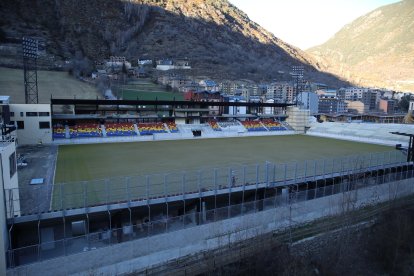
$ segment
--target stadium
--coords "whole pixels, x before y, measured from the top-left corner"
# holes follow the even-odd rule
[[[311,122],[309,112],[289,104],[240,102],[212,102],[172,100],[98,100],[51,99],[51,104],[35,105],[17,105],[3,101],[3,165],[10,162],[10,168],[3,168],[3,172],[10,171],[10,183],[4,183],[6,249],[5,256],[9,276],[24,273],[32,275],[49,275],[93,272],[111,274],[139,272],[201,252],[206,252],[270,232],[280,231],[295,224],[301,225],[317,219],[337,215],[343,212],[345,194],[354,209],[413,194],[413,125],[350,123],[325,123]],[[18,181],[8,154],[13,151],[17,144]],[[93,260],[85,264],[84,257]]]

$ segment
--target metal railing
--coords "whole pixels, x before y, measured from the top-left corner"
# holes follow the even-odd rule
[[[160,174],[128,176],[77,182],[59,183],[51,186],[49,185],[20,187],[15,193],[19,192],[19,197],[11,197],[10,200],[19,200],[22,216],[65,210],[135,202],[148,202],[169,197],[194,198],[206,195],[216,194],[221,191],[231,193],[237,191],[252,190],[260,188],[284,186],[292,184],[353,173],[405,164],[406,158],[402,152],[396,150],[387,152],[348,156],[337,158],[281,163],[268,162],[260,164],[244,165],[238,165],[222,168],[209,168],[193,171],[175,172]]]
[[[324,213],[327,207],[322,205],[309,211],[302,203],[320,198],[376,186],[385,183],[410,180],[414,178],[414,171],[412,167],[405,170],[368,176],[364,174],[362,177],[353,180],[349,178],[340,183],[322,186],[314,189],[299,191],[292,191],[286,194],[277,194],[259,200],[249,201],[210,210],[193,211],[184,215],[172,217],[166,216],[160,219],[152,220],[150,214],[147,221],[140,223],[130,223],[120,228],[113,228],[74,237],[70,237],[62,239],[9,250],[7,252],[7,264],[9,268],[82,252],[89,251],[115,244],[149,237],[164,233],[177,231],[188,228],[232,218],[287,206],[295,206],[297,213],[304,217],[311,213],[317,212]],[[287,212],[286,216],[281,218],[278,222],[280,229],[297,226],[304,221],[295,221]],[[414,189],[405,189],[403,193],[395,193],[389,190],[389,200],[412,194]],[[351,196],[348,205],[344,204],[341,212],[355,211],[354,200]],[[368,201],[371,205],[381,202],[374,193]]]

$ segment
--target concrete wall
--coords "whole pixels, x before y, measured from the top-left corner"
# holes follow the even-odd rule
[[[24,129],[17,129],[17,136],[18,144],[28,144],[47,143],[51,143],[52,139],[51,109],[49,104],[10,104],[10,111],[14,112],[14,116],[11,116],[11,120],[16,122],[19,121],[24,121]],[[49,116],[34,116],[28,117],[26,112],[48,112]],[[44,129],[39,129],[39,122],[49,122],[50,128]]]
[[[6,220],[6,209],[4,189],[4,170],[0,165],[0,275],[5,275],[6,273],[6,257],[5,253],[8,245],[8,236]]]
[[[7,217],[18,216],[20,215],[20,206],[18,186],[18,174],[16,164],[17,157],[15,144],[11,142],[7,144],[2,144],[0,147],[1,162],[2,174],[2,179],[3,187],[2,192],[5,197],[5,203],[6,207]],[[15,165],[15,171],[13,175],[10,175],[10,167]],[[10,163],[10,156],[15,154],[15,160],[13,164]]]
[[[300,131],[298,132],[303,133],[305,132],[305,128],[309,126],[309,121],[310,111],[308,110],[303,110],[296,107],[288,107],[287,109],[287,113],[288,117],[285,121],[296,131]]]
[[[16,268],[7,272],[8,276],[17,275],[115,275],[137,271],[178,258],[228,245],[235,242],[259,235],[286,228],[290,225],[306,223],[322,217],[339,214],[345,211],[390,200],[414,193],[414,182],[410,179],[360,189],[355,191],[329,196],[276,208],[272,208],[259,212],[247,214],[243,216],[203,225],[196,226],[186,229],[114,245],[64,257],[54,259]]]
[[[294,131],[286,130],[284,131],[274,131],[252,132],[244,132],[224,131],[216,132],[212,131],[208,133],[203,132],[201,137],[194,137],[192,133],[185,132],[175,133],[162,133],[151,135],[139,136],[121,137],[99,138],[92,138],[70,139],[57,139],[52,143],[61,145],[68,144],[82,144],[105,143],[134,142],[147,141],[170,140],[195,139],[217,138],[236,137],[268,136],[289,135],[299,134]]]

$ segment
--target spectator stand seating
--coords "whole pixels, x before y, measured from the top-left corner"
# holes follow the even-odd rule
[[[261,125],[262,124],[258,121],[241,121],[242,125],[246,128],[248,132],[265,131],[267,131],[267,129]]]
[[[55,124],[57,125],[53,125],[53,133],[52,135],[54,139],[65,138],[66,138],[66,131],[65,127],[59,124]]]
[[[139,123],[138,125],[138,129],[141,135],[151,135],[157,133],[168,133],[166,129],[165,128],[163,123]]]
[[[171,133],[178,133],[179,131],[175,122],[167,122],[167,125]]]
[[[221,129],[217,122],[218,121],[213,120],[208,122],[210,123],[209,124],[214,131],[221,131]]]
[[[81,123],[74,126],[70,126],[69,129],[70,138],[92,137],[100,137],[102,136],[102,132],[99,126],[99,124],[95,123]]]
[[[274,121],[270,119],[265,119],[261,121],[264,126],[270,131],[282,131],[287,129],[279,122],[275,121]]]
[[[135,124],[126,122],[127,123],[106,123],[105,125],[106,135],[109,136],[133,136],[138,134],[135,131],[134,125]]]

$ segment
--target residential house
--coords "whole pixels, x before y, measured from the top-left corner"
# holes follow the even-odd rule
[[[384,112],[388,114],[392,114],[395,112],[396,102],[394,99],[390,99],[382,98],[379,103],[379,109]]]
[[[199,83],[199,85],[204,89],[202,90],[210,91],[214,92],[219,91],[219,87],[215,81],[211,80],[201,80]]]
[[[338,98],[334,96],[329,96],[321,95],[323,96],[319,96],[319,101],[318,105],[319,113],[324,113],[328,114],[335,113],[343,113],[347,112],[347,104],[343,100]]]

